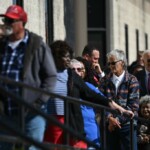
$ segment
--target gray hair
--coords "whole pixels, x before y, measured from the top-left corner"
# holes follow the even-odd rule
[[[108,53],[107,54],[107,59],[108,59],[112,56],[113,56],[118,60],[122,60],[123,61],[125,66],[124,65],[125,69],[127,65],[127,61],[126,56],[124,52],[124,51],[118,49],[114,49],[116,50],[113,50]]]
[[[76,59],[71,59],[70,64],[74,64],[79,63],[81,64],[81,62]]]
[[[76,64],[81,64],[79,65],[83,66],[83,63],[79,61],[78,60],[73,58],[74,59],[71,59],[70,63],[70,67],[71,69],[73,65]]]
[[[140,106],[144,104],[150,103],[150,95],[146,95],[140,98]]]

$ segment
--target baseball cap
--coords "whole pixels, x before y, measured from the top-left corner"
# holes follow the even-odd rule
[[[27,14],[23,9],[21,6],[16,5],[12,5],[7,8],[9,9],[7,9],[5,14],[0,14],[0,17],[8,17],[8,18],[20,20],[26,23],[27,21]]]

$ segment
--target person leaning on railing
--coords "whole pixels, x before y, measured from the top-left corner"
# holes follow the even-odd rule
[[[108,74],[101,80],[100,89],[107,98],[112,99],[119,105],[125,109],[127,110],[131,110],[137,117],[138,115],[139,101],[139,83],[136,77],[131,74],[129,74],[126,68],[127,64],[126,56],[125,55],[124,51],[116,49],[107,53],[107,57],[108,65],[110,69],[110,73]],[[107,132],[106,136],[107,142],[107,150],[127,150],[131,149],[130,134],[131,130],[130,129],[130,121],[129,119],[124,117],[125,116],[119,116],[109,113],[107,113]],[[134,150],[137,150],[137,138],[136,127],[137,123],[134,119],[133,141]]]
[[[112,100],[105,98],[99,94],[90,89],[85,83],[84,80],[71,69],[69,68],[70,64],[70,59],[71,59],[73,55],[73,51],[72,49],[67,42],[59,40],[54,42],[50,45],[54,59],[56,65],[57,71],[57,82],[55,87],[54,88],[54,93],[56,93],[65,96],[70,96],[81,99],[94,102],[95,103],[104,105],[117,110],[121,113],[126,113],[132,116],[133,118],[133,112],[129,110],[125,110],[124,108],[120,106]],[[86,135],[84,133],[84,128],[82,115],[80,106],[76,104],[71,103],[70,105],[69,103],[69,124],[76,132],[80,132],[82,135]],[[59,122],[64,123],[64,114],[65,110],[64,105],[64,101],[58,98],[51,98],[48,102],[48,111],[49,115],[51,115],[57,118]],[[63,130],[54,125],[50,124],[48,124],[45,134],[45,141],[47,141],[56,144],[63,144]],[[82,148],[86,148],[87,147],[85,143],[74,137],[73,138],[70,134],[70,145],[76,147]]]
[[[86,138],[90,141],[91,141],[96,144],[96,145],[100,147],[101,143],[100,142],[100,131],[99,126],[96,120],[96,112],[95,108],[85,105],[81,105],[81,109],[84,123],[84,129],[86,134]],[[70,67],[80,76],[82,77],[82,78],[85,82],[88,87],[97,93],[103,95],[100,90],[96,87],[97,84],[93,77],[94,77],[94,74],[92,68],[91,70],[91,66],[92,64],[88,61],[86,60],[81,57],[78,57],[74,59],[71,59]],[[92,100],[91,101],[92,103]]]

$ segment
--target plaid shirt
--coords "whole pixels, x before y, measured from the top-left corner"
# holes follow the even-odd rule
[[[16,81],[19,81],[23,80],[21,78],[23,67],[23,62],[25,50],[26,44],[28,40],[28,34],[26,31],[26,34],[23,40],[18,44],[16,48],[12,49],[7,42],[7,45],[6,43],[5,52],[2,61],[1,65],[2,63],[1,69],[2,67],[1,74],[2,76],[10,78]],[[18,108],[16,104],[12,102],[11,98],[9,97],[8,96],[7,101],[6,106],[5,106],[7,110],[6,110],[8,114],[9,115],[11,115],[14,111],[14,113],[16,112],[17,113]],[[5,83],[4,87],[11,91],[13,93],[17,95],[19,95],[21,91],[20,89],[12,85],[6,85]]]
[[[116,94],[116,90],[115,86],[112,81],[113,74],[111,73],[103,78],[101,81],[100,88],[101,92],[103,92],[106,97],[113,100],[118,104],[128,110],[131,110],[136,114],[134,115],[138,115],[139,101],[139,85],[138,81],[135,76],[134,76],[130,74],[126,71],[125,70],[125,74],[122,82],[119,86]],[[119,117],[119,121],[123,124],[128,122],[128,121],[125,117],[121,116],[123,117]]]

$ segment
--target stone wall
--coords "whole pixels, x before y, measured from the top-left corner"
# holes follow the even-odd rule
[[[45,28],[46,22],[45,18],[46,14],[45,15],[46,11],[44,0],[40,1],[42,0],[24,0],[24,8],[28,14],[28,22],[26,26],[26,28],[27,28],[31,31],[36,33],[42,36],[45,41],[46,38],[46,32]]]
[[[148,42],[150,48],[150,27],[149,29],[150,23],[150,1],[148,0],[113,0],[113,17],[112,22],[113,20],[113,26],[112,31],[113,29],[113,36],[110,38],[113,38],[113,45],[112,49],[117,48],[119,48],[125,50],[125,30],[124,28],[126,23],[128,25],[129,45],[129,63],[136,59],[136,29],[138,29],[139,33],[139,50],[144,50],[145,48],[145,33],[147,33],[149,37]]]

